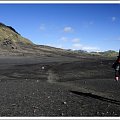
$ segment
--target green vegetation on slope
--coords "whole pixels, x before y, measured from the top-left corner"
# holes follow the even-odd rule
[[[95,56],[96,57],[101,57],[99,56],[106,57],[113,57],[118,55],[118,53],[114,51],[108,50],[110,51],[100,52],[92,52],[90,53],[86,51],[82,50],[67,50],[53,47],[42,45],[36,45],[29,40],[21,36],[15,29],[10,26],[6,26],[5,24],[1,23],[0,24],[0,54],[4,54],[5,51],[6,53],[7,51],[8,55],[12,53],[23,54],[40,55],[55,56],[53,55],[61,56],[78,57],[90,57],[90,58]]]
[[[10,40],[15,43],[29,44],[32,44],[32,42],[27,39],[23,38],[17,31],[16,33],[16,30],[10,26],[7,26],[2,23],[0,23],[0,41],[3,41],[7,39]]]

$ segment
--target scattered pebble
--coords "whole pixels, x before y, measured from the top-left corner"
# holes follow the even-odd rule
[[[64,113],[62,113],[62,116],[64,116]]]
[[[34,114],[36,111],[36,109],[34,109]]]
[[[46,69],[44,68],[46,67],[42,66],[42,70]]]
[[[105,113],[102,113],[103,116]]]
[[[12,104],[12,106],[16,106],[16,104]]]
[[[66,105],[67,103],[68,102],[64,102],[62,103]]]
[[[115,113],[114,115],[119,115]]]
[[[39,81],[40,80],[35,81],[38,83]]]
[[[110,112],[107,111],[106,113],[108,114]]]
[[[50,98],[50,96],[47,97]]]
[[[31,106],[35,109],[38,109],[40,107],[35,106]]]
[[[100,112],[97,112],[97,116],[99,113]]]

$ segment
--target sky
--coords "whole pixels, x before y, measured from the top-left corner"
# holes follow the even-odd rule
[[[51,4],[48,3],[44,4],[41,3],[37,4],[4,4],[0,3],[0,22],[1,22],[7,25],[11,26],[24,37],[30,39],[33,43],[41,45],[47,45],[59,48],[77,50],[84,50],[89,52],[94,51],[102,51],[113,50],[118,51],[120,48],[120,3],[115,3],[117,4],[111,3],[106,3],[102,4],[95,3],[91,4],[87,3],[81,4],[83,3],[61,4]]]

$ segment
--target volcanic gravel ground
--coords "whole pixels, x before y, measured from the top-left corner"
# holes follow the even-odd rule
[[[70,116],[68,117],[75,116],[79,117],[82,116],[120,116],[120,82],[114,81],[114,70],[110,67],[114,61],[105,59],[101,60],[97,59],[90,60],[80,59],[60,58],[45,57],[41,58],[24,58],[20,57],[16,58],[11,58],[1,58],[0,61],[0,116],[18,116],[16,117],[23,116],[55,116],[59,117],[62,116]]]

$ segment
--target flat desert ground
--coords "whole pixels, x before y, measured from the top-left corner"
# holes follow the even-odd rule
[[[114,79],[114,71],[112,67],[111,67],[114,60],[110,59],[97,58],[91,59],[81,58],[59,57],[44,57],[46,56],[36,57],[32,56],[26,57],[6,57],[0,56],[0,116],[15,117],[92,117],[99,117],[103,116],[108,117],[112,116],[117,117],[115,116],[120,116],[120,81],[116,82]]]

